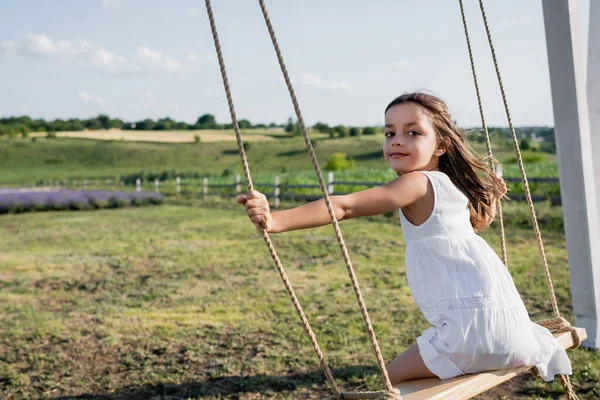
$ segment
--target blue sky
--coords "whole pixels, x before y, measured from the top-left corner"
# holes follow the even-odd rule
[[[219,122],[230,122],[204,3],[200,0],[4,0],[0,17],[0,116],[27,115],[38,118],[86,118],[102,113],[128,120],[167,117],[191,122],[204,113],[213,113]],[[385,105],[394,97],[406,91],[426,89],[445,99],[459,124],[473,127],[480,122],[457,0],[267,0],[267,5],[307,123],[321,121],[331,124],[358,125],[381,124]],[[213,6],[239,118],[248,118],[253,122],[283,122],[294,113],[256,0],[213,0]],[[541,0],[487,0],[486,7],[515,125],[553,125],[553,121]],[[478,6],[477,0],[465,0],[488,125],[507,125]],[[587,49],[587,21],[590,0],[581,0],[581,34]]]

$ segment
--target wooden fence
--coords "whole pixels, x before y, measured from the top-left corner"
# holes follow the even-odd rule
[[[192,196],[201,197],[206,201],[209,196],[230,197],[236,197],[246,190],[246,184],[242,183],[240,175],[235,175],[232,183],[210,183],[209,178],[205,177],[200,181],[184,181],[177,176],[175,180],[163,181],[156,180],[150,181],[144,181],[137,179],[135,185],[127,185],[122,181],[117,181],[113,179],[91,179],[43,181],[29,186],[44,187],[83,189],[124,190],[151,190],[169,196],[173,195],[182,196]],[[254,186],[269,198],[274,207],[279,207],[281,200],[298,201],[311,201],[321,198],[320,186],[316,184],[303,184],[281,183],[279,176],[275,176],[272,182],[254,182]],[[363,189],[382,185],[386,182],[335,181],[334,172],[328,172],[326,178],[326,186],[329,194],[343,195],[350,193],[339,189],[351,187]],[[543,201],[550,200],[553,205],[561,205],[560,196],[532,195],[533,201]],[[527,179],[531,183],[538,183],[559,184],[559,178],[532,177]],[[525,194],[509,193],[510,198],[514,201],[525,201]],[[521,182],[521,178],[504,178],[505,182],[516,183]],[[302,193],[303,189],[308,189],[314,193]]]

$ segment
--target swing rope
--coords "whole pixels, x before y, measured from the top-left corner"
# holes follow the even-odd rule
[[[485,133],[487,151],[488,155],[487,159],[489,164],[490,170],[494,171],[494,161],[489,133],[485,120],[483,107],[481,97],[471,45],[464,9],[463,0],[459,0],[460,7],[463,25],[466,39],[473,77],[479,109],[482,126]],[[500,199],[498,199],[495,204],[499,220],[500,232],[501,248],[504,265],[508,267],[507,253],[502,208]]]
[[[305,126],[302,114],[300,110],[296,96],[275,35],[264,0],[259,0],[260,5],[277,57],[282,72],[291,98],[311,161],[316,174],[323,197],[328,210],[338,243],[340,247],[355,294],[374,350],[382,377],[384,385],[387,391],[391,392],[395,391],[389,379],[382,355],[367,310],[343,237],[331,202],[330,197],[319,166],[314,149]]]
[[[377,341],[360,290],[337,220],[313,149],[299,108],[298,103],[287,72],[264,2],[260,0],[260,5],[287,84],[310,156],[317,175],[336,234],[362,312],[377,358],[386,390],[373,392],[340,392],[311,327],[294,292],[293,288],[281,263],[268,234],[265,229],[261,230],[262,235],[295,308],[310,339],[326,378],[334,393],[334,399],[359,399],[400,400],[399,391],[391,385]],[[227,99],[245,176],[249,190],[253,190],[252,181],[232,98],[223,57],[210,0],[205,0],[208,15]]]
[[[340,391],[336,384],[331,372],[318,343],[315,335],[304,313],[286,273],[276,252],[269,236],[264,228],[261,232],[264,240],[291,299],[293,304],[308,335],[314,350],[319,360],[319,363],[331,388],[335,394],[336,398],[341,399]],[[218,58],[220,69],[235,133],[243,168],[249,191],[254,189],[248,163],[241,136],[226,71],[223,57],[210,0],[206,0],[206,6],[214,42]]]
[[[574,344],[573,348],[579,348],[581,341],[576,330],[567,320],[561,317],[554,290],[541,235],[522,158],[511,116],[495,50],[484,6],[483,0],[479,0],[479,4],[493,61],[512,138],[525,191],[528,206],[544,270],[546,283],[555,318],[537,321],[537,323],[553,332],[559,332],[570,331]],[[474,80],[482,122],[486,137],[486,142],[490,164],[492,166],[492,153],[489,133],[485,124],[479,88],[477,81],[474,58],[472,54],[466,19],[464,12],[463,0],[459,0],[460,7]],[[558,375],[569,400],[578,400],[567,375]],[[506,255],[504,231],[501,211],[500,218],[503,256],[506,264]],[[499,200],[497,205],[500,212],[502,207]]]

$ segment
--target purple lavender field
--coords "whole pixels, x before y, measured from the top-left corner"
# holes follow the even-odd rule
[[[153,192],[129,192],[98,190],[52,190],[18,189],[0,189],[0,214],[34,211],[67,210],[86,210],[160,204],[163,200],[163,196]]]

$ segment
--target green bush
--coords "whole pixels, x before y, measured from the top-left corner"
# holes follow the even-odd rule
[[[337,137],[346,137],[348,134],[348,128],[342,125],[339,125],[334,128],[335,133],[339,136]]]
[[[195,143],[199,143],[201,142],[201,138],[200,136],[196,134],[195,136],[194,134],[194,141]]]
[[[532,164],[541,163],[547,163],[547,158],[545,154],[540,152],[522,152],[521,155],[524,163]],[[516,156],[505,160],[504,163],[509,164],[516,164],[517,160]]]
[[[365,135],[374,135],[376,134],[378,130],[374,127],[365,127],[362,132],[364,136]]]
[[[519,146],[521,150],[531,150],[532,146],[532,140],[529,138],[525,137],[521,139],[519,143]]]
[[[333,153],[328,160],[327,164],[325,168],[326,170],[335,171],[342,171],[354,168],[354,160],[348,160],[345,153]]]
[[[57,136],[55,131],[47,131],[46,138],[50,139],[58,137]]]
[[[349,135],[352,136],[359,136],[361,133],[360,129],[356,127],[351,127],[349,130]]]

